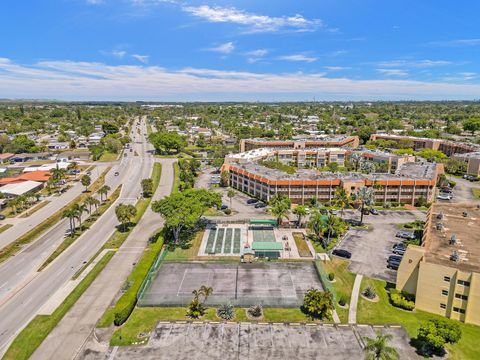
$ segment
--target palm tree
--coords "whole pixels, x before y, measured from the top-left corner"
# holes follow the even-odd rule
[[[392,340],[393,336],[390,334],[384,334],[384,335],[378,332],[376,338],[365,338],[367,343],[365,349],[367,353],[366,360],[395,360],[399,359],[399,355],[396,349],[390,346],[388,346],[388,342]]]
[[[107,197],[109,190],[110,192],[110,187],[108,185],[104,185],[98,190],[98,194],[100,194],[101,199],[103,202],[103,196],[104,194],[106,198]]]
[[[90,216],[92,211],[92,206],[95,206],[95,210],[97,209],[97,205],[101,202],[95,198],[91,196],[88,196],[85,200],[85,205],[89,206],[88,207],[88,211]]]
[[[352,200],[348,193],[346,191],[344,187],[340,186],[336,189],[333,200],[333,205],[339,207],[341,210],[341,217],[343,218],[344,213],[344,209],[350,207],[352,202]]]
[[[8,205],[11,209],[11,212],[16,215],[17,214],[17,210],[19,205],[19,199],[20,198],[17,197],[13,198],[8,201]]]
[[[227,193],[227,197],[229,198],[230,202],[230,208],[232,208],[232,201],[236,194],[234,190],[233,189],[229,189]]]
[[[199,292],[204,298],[203,302],[206,302],[208,297],[213,293],[213,289],[212,287],[208,287],[204,285],[202,285],[199,290]]]
[[[299,227],[301,226],[302,218],[307,215],[307,213],[306,206],[302,205],[299,205],[293,209],[293,214],[297,215],[297,227]]]
[[[67,218],[69,219],[70,227],[70,235],[73,236],[75,231],[75,220],[77,217],[77,212],[71,207],[63,211],[62,216],[62,218]]]
[[[361,203],[361,216],[360,223],[363,224],[363,219],[365,206],[370,206],[374,204],[375,197],[374,193],[374,189],[370,187],[362,187],[357,190],[357,191],[355,195],[356,200],[360,201]]]
[[[82,231],[82,219],[83,213],[88,211],[86,206],[84,204],[80,205],[81,204],[75,204],[74,206],[73,204],[73,209],[79,222],[80,231],[81,229]]]
[[[289,210],[290,206],[290,200],[288,197],[281,195],[278,194],[273,197],[272,198],[269,203],[270,207],[268,211],[274,216],[276,217],[277,221],[277,226],[280,226],[281,222],[282,222],[283,218],[288,217]]]
[[[75,181],[77,177],[77,175],[76,171],[78,170],[78,163],[74,161],[70,163],[67,167],[67,169],[75,172],[74,175]]]

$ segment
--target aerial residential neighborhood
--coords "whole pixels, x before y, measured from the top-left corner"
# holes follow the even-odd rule
[[[462,1],[287,1],[130,0],[8,1],[0,4],[0,108],[0,358],[7,360],[136,360],[363,359],[370,360],[429,359],[480,360],[480,92],[478,3]]]

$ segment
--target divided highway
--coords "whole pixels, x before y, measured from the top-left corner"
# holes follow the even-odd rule
[[[115,213],[115,205],[119,203],[135,203],[141,192],[140,180],[150,176],[153,166],[152,149],[145,136],[146,132],[146,122],[140,121],[140,136],[135,130],[132,139],[134,152],[129,153],[127,157],[123,157],[121,161],[113,166],[106,178],[106,183],[113,189],[122,184],[122,189],[119,199],[80,237],[63,253],[41,272],[36,272],[39,265],[49,256],[51,252],[62,240],[68,225],[66,220],[60,222],[18,254],[0,266],[0,354],[4,352],[17,333],[35,316],[37,312],[49,299],[59,289],[97,252],[114,231],[118,223]],[[119,172],[119,176],[114,176],[114,172]],[[139,156],[134,156],[135,151]]]

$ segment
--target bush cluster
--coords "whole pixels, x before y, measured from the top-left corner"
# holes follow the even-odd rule
[[[392,305],[406,310],[413,310],[415,306],[415,304],[413,300],[413,296],[404,292],[399,292],[399,291],[395,289],[391,289],[390,292],[390,298]]]

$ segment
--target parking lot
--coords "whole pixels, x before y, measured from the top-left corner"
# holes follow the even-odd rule
[[[473,182],[466,180],[462,178],[449,177],[449,179],[456,182],[456,185],[453,190],[453,198],[449,202],[453,203],[470,202],[475,201],[473,196],[472,189],[476,188],[480,188],[480,182]]]
[[[377,331],[394,335],[390,345],[396,348],[402,359],[420,359],[409,344],[409,338],[401,327],[387,327],[375,328],[368,326],[338,326],[289,324],[221,323],[181,323],[159,322],[153,332],[147,345],[139,347],[135,346],[115,348],[113,356],[117,359],[167,359],[171,360],[190,359],[307,359],[326,359],[339,360],[362,359],[366,356],[364,350],[365,337],[375,338]],[[105,354],[101,354],[93,351],[83,353],[81,358],[86,359],[106,358]],[[111,352],[109,358],[113,358]]]
[[[395,243],[402,241],[394,235],[399,231],[398,225],[414,221],[418,219],[425,220],[425,214],[418,211],[380,211],[380,215],[370,215],[364,216],[364,223],[368,225],[369,229],[354,228],[349,230],[344,239],[337,247],[352,252],[351,263],[348,270],[371,277],[385,280],[394,283],[396,280],[396,271],[387,268],[387,259],[392,254],[392,248]],[[346,212],[346,218],[360,219],[358,211],[356,212]]]
[[[311,287],[322,289],[316,270],[312,262],[280,263],[260,263],[244,264],[236,262],[220,263],[186,263],[166,262],[161,265],[158,273],[151,285],[146,291],[144,297],[139,301],[139,305],[150,306],[169,305],[184,306],[192,300],[192,291],[199,288],[203,285],[213,287],[213,294],[208,297],[207,304],[212,305],[219,305],[228,301],[241,306],[249,306],[259,303],[268,306],[296,307],[302,305],[304,293]]]

